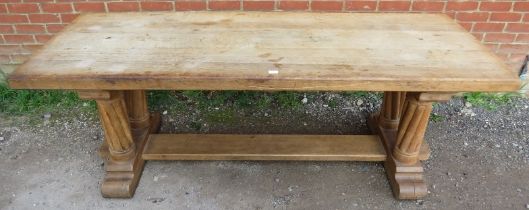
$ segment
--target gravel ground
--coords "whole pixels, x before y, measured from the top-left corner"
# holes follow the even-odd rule
[[[96,154],[103,137],[97,117],[92,113],[79,113],[74,110],[41,118],[0,116],[0,185],[3,192],[0,196],[0,209],[146,209],[150,208],[171,209],[529,209],[529,124],[529,99],[515,99],[509,105],[490,111],[464,103],[460,98],[434,106],[434,113],[440,117],[430,123],[426,136],[433,153],[430,160],[424,162],[426,178],[430,193],[421,201],[398,201],[393,198],[382,165],[378,163],[346,162],[212,161],[148,161],[135,197],[131,199],[105,199],[100,196],[99,185],[103,175],[103,162]],[[319,97],[310,98],[300,110],[278,109],[235,111],[231,119],[220,122],[207,121],[204,113],[194,111],[193,107],[177,111],[169,110],[163,116],[162,132],[198,133],[279,133],[320,134],[369,134],[365,120],[368,114],[378,109],[379,99],[373,95],[360,98],[346,98],[336,94],[324,94]],[[336,107],[325,103],[330,99],[336,99]]]

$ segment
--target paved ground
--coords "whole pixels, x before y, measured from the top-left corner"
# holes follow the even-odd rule
[[[79,114],[74,111],[60,115],[53,112],[50,120],[1,116],[0,129],[0,183],[2,190],[0,197],[0,209],[221,209],[524,209],[529,208],[529,140],[529,100],[516,100],[507,107],[502,107],[495,111],[488,111],[474,107],[466,107],[461,100],[457,99],[437,106],[433,111],[441,117],[430,124],[426,137],[433,151],[432,158],[425,162],[426,173],[430,194],[421,201],[397,201],[393,199],[382,165],[377,163],[343,162],[253,162],[249,161],[163,162],[151,161],[147,163],[135,197],[131,199],[104,199],[100,196],[99,183],[103,176],[103,162],[95,153],[103,139],[97,118],[92,114]],[[301,111],[281,110],[234,114],[245,118],[237,118],[229,123],[203,123],[198,130],[191,122],[201,122],[201,114],[187,111],[169,112],[164,116],[163,132],[258,133],[333,133],[340,134],[369,132],[364,125],[367,114],[376,108],[377,100],[372,98],[347,101],[340,99],[337,107],[331,108],[316,99],[307,103]],[[361,106],[351,110],[351,104]]]

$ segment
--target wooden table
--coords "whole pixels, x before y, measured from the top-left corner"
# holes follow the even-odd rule
[[[429,150],[423,140],[433,102],[449,100],[454,93],[465,91],[517,91],[521,82],[503,63],[450,18],[435,14],[372,14],[241,12],[181,12],[177,13],[139,13],[83,14],[10,76],[9,83],[12,88],[37,89],[65,89],[76,90],[82,98],[96,99],[105,133],[105,142],[101,150],[106,162],[106,174],[102,186],[102,194],[106,197],[132,197],[139,180],[145,160],[328,160],[351,161],[384,161],[387,174],[396,197],[402,199],[415,199],[428,194],[420,161],[428,158]],[[159,126],[159,115],[148,114],[145,91],[158,89],[190,90],[335,91],[385,91],[380,113],[374,113],[370,121],[374,135],[255,135],[155,134]]]

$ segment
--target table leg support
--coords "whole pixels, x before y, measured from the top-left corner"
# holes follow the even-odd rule
[[[382,128],[389,129],[398,129],[399,122],[406,96],[406,92],[384,92],[384,98],[381,111],[378,117],[379,123]]]
[[[97,104],[102,125],[105,135],[105,141],[102,146],[100,152],[101,156],[105,159],[105,167],[106,173],[101,186],[101,192],[104,197],[119,198],[128,198],[133,196],[141,175],[145,161],[141,158],[141,154],[149,133],[157,132],[159,125],[159,115],[152,116],[148,113],[146,99],[144,91],[135,90],[133,91],[79,91],[80,98],[95,99]]]
[[[124,98],[126,106],[128,111],[131,127],[134,130],[144,130],[149,128],[150,124],[150,115],[148,111],[148,106],[146,100],[146,91],[138,90],[132,90],[128,91],[124,91]]]
[[[419,155],[424,136],[432,107],[432,102],[449,100],[453,94],[443,93],[415,93],[393,92],[385,92],[384,97],[383,105],[379,114],[375,115],[370,118],[370,126],[372,130],[380,135],[386,150],[387,155],[387,159],[384,164],[389,181],[394,193],[395,197],[401,199],[417,199],[427,195],[427,188],[423,176],[424,171],[419,159]]]

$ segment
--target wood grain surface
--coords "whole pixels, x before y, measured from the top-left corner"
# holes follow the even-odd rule
[[[514,91],[520,87],[519,79],[493,54],[450,18],[440,14],[387,14],[252,12],[177,12],[173,13],[131,13],[83,14],[10,76],[10,86],[14,88],[55,89],[105,89],[109,90],[148,89],[263,90],[353,90],[376,91]]]
[[[150,136],[142,156],[146,160],[309,160],[376,161],[382,161],[386,160],[386,154],[382,144],[378,136],[374,135],[241,135],[219,134],[154,134]]]

